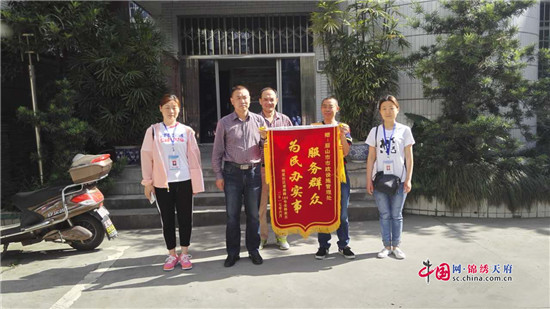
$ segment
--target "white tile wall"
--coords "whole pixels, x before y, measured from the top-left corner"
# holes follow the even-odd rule
[[[232,15],[283,13],[308,13],[316,10],[317,0],[300,1],[296,0],[286,1],[196,1],[184,0],[178,1],[163,2],[161,6],[161,16],[154,16],[157,22],[168,36],[169,42],[175,55],[179,52],[178,35],[178,16]],[[405,112],[420,114],[429,118],[435,118],[441,114],[441,106],[436,102],[429,102],[424,98],[420,81],[413,80],[401,73],[399,77],[400,91],[397,97],[401,104],[403,113],[399,114],[398,121],[411,124],[404,115]],[[523,15],[513,20],[519,27],[520,32],[519,36],[522,44],[536,43],[538,39],[538,28],[539,6],[535,5]],[[415,30],[402,23],[403,27],[400,29],[411,43],[411,47],[402,52],[406,55],[422,46],[434,43],[434,37],[425,35],[421,29]],[[330,94],[326,77],[322,74],[316,74],[316,93],[317,101],[316,118],[320,118],[320,100]],[[404,20],[408,17],[417,16],[413,11],[412,0],[399,0],[397,3]],[[445,14],[437,0],[416,1],[427,10],[436,10],[441,14]],[[525,69],[525,76],[532,79],[537,77],[537,67],[535,63]],[[322,51],[316,46],[315,51],[317,59],[322,59]]]
[[[460,217],[487,218],[507,218],[520,217],[524,218],[545,217],[550,217],[550,204],[541,204],[533,205],[530,211],[523,209],[519,210],[515,213],[513,213],[504,205],[494,206],[496,205],[489,205],[485,202],[478,204],[471,204],[464,207],[461,211],[453,212],[445,207],[446,206],[434,199],[434,201],[430,203],[426,198],[420,196],[416,201],[410,200],[405,201],[404,213],[411,214],[415,214],[435,216]]]

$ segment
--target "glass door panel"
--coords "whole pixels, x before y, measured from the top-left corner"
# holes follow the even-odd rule
[[[282,78],[281,82],[282,90],[279,94],[282,101],[282,112],[289,117],[294,125],[302,125],[301,110],[302,110],[301,99],[300,67],[300,62],[299,58],[286,58],[281,60],[281,74]]]
[[[199,138],[201,143],[213,143],[217,120],[217,106],[215,66],[215,60],[199,60],[199,96],[200,118],[200,134]]]

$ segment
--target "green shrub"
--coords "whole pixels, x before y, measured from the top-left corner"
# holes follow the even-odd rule
[[[376,106],[379,98],[384,95],[397,92],[398,68],[402,59],[399,50],[409,45],[398,29],[398,20],[400,16],[395,1],[386,0],[382,1],[362,0],[352,2],[343,1],[320,1],[318,5],[320,11],[312,13],[312,30],[315,35],[315,43],[323,48],[326,65],[324,72],[327,76],[331,90],[339,102],[341,120],[351,125],[353,137],[364,141],[373,125],[378,112]]]
[[[510,136],[511,123],[494,116],[480,116],[472,121],[464,124],[444,120],[435,122],[406,114],[416,120],[412,130],[417,143],[414,147],[414,172],[412,197],[424,196],[428,198],[436,198],[455,211],[462,209],[464,205],[479,204],[485,201],[493,205],[505,205],[512,211],[525,207],[529,208],[537,202],[550,201],[550,158],[546,155],[529,158],[519,155],[517,141]]]
[[[535,115],[539,116],[539,131],[547,135],[549,89],[548,78],[531,83],[521,73],[534,57],[534,45],[522,46],[516,35],[519,31],[511,22],[513,18],[522,14],[531,6],[537,5],[535,1],[439,1],[446,13],[426,12],[419,4],[416,8],[423,20],[413,20],[413,26],[436,38],[432,45],[423,47],[409,58],[412,64],[411,73],[422,82],[424,95],[431,101],[442,105],[442,115],[432,121],[417,115],[406,114],[414,121],[413,134],[417,143],[414,147],[415,160],[412,197],[421,195],[430,198],[436,198],[455,211],[467,205],[487,202],[493,205],[505,205],[512,211],[550,200],[550,160],[543,147],[527,150],[520,149],[519,141],[512,137],[511,130],[518,127],[528,140],[533,137],[533,131],[523,123],[526,118]],[[540,147],[546,139],[544,135],[539,137]],[[549,59],[543,50],[540,59]]]

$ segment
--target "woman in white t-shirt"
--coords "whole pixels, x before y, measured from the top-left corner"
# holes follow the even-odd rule
[[[396,118],[399,111],[399,104],[395,97],[388,95],[380,100],[378,107],[383,123],[370,131],[366,141],[369,146],[367,165],[367,192],[374,195],[379,212],[379,218],[384,248],[378,254],[378,258],[384,258],[393,253],[397,259],[405,259],[405,254],[400,248],[403,223],[402,210],[407,194],[413,188],[411,183],[413,168],[413,153],[412,146],[415,142],[410,127],[396,122]],[[386,174],[392,174],[400,177],[401,183],[396,194],[392,196],[374,189],[373,180],[376,171],[382,171]]]
[[[194,194],[204,191],[204,183],[202,173],[199,148],[195,136],[195,132],[189,127],[176,121],[181,107],[179,99],[174,95],[167,94],[161,99],[159,108],[164,121],[152,125],[146,132],[141,150],[142,183],[146,197],[153,203],[156,197],[156,205],[160,214],[165,242],[169,253],[163,267],[165,271],[173,270],[178,263],[182,269],[188,270],[192,268],[191,257],[188,252],[192,227],[192,200]],[[181,254],[176,254],[176,229],[175,225],[176,213],[179,227]]]

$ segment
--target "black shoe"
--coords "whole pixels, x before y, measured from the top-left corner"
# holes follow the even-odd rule
[[[351,250],[349,246],[344,247],[346,248],[340,249],[339,248],[339,253],[343,255],[346,259],[355,259],[355,255]]]
[[[320,247],[315,255],[315,258],[319,260],[321,260],[325,259],[328,255],[329,251],[328,248]]]
[[[238,255],[228,255],[224,263],[224,266],[227,267],[232,267],[240,258],[240,256]]]
[[[254,251],[249,253],[249,257],[255,265],[259,265],[263,263],[263,259],[259,253],[260,252]]]

